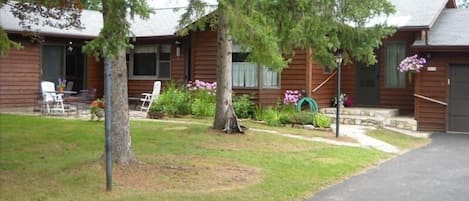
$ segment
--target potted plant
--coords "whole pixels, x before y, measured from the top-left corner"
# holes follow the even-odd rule
[[[96,117],[98,121],[103,117],[105,116],[104,109],[105,105],[103,100],[98,98],[92,102],[90,106],[90,110],[91,120],[94,120]]]
[[[335,107],[338,103],[340,107],[344,107],[346,102],[347,103],[348,103],[347,100],[347,95],[345,93],[341,93],[338,100],[337,96],[334,96],[331,101],[332,102],[332,106]],[[351,103],[350,104],[351,106]]]
[[[152,119],[162,119],[164,116],[164,105],[162,104],[158,104],[157,101],[154,101],[149,109],[147,113],[147,118]]]
[[[66,82],[68,82],[64,79],[60,78],[59,77],[57,87],[57,91],[62,92],[63,92],[66,86]]]

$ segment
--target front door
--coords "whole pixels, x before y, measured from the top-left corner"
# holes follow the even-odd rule
[[[80,46],[72,46],[74,47],[70,47],[66,48],[66,58],[65,56],[66,62],[66,66],[65,64],[66,70],[65,69],[66,75],[65,79],[66,77],[67,82],[73,82],[71,90],[76,91],[81,90],[79,89],[84,89],[85,85],[84,80],[85,82],[85,57]]]
[[[63,46],[57,45],[43,45],[42,48],[41,61],[42,59],[42,80],[47,81],[53,82],[57,84],[59,78],[63,78],[64,72],[64,50]]]
[[[451,65],[450,68],[449,105],[449,122],[448,131],[460,132],[469,133],[469,76],[469,65]]]
[[[378,64],[374,65],[368,65],[358,62],[356,65],[356,88],[355,101],[355,105],[362,106],[375,106],[379,105],[379,68]]]

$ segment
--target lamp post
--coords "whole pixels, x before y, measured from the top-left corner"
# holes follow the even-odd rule
[[[341,90],[341,70],[342,56],[340,52],[338,52],[335,54],[335,58],[337,65],[337,83],[336,108],[336,138],[340,137],[339,136],[339,129],[340,105],[340,98]]]

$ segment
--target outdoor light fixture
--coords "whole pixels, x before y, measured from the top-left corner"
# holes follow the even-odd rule
[[[340,104],[341,84],[341,71],[342,55],[340,51],[337,51],[335,54],[335,58],[337,66],[337,86],[336,105],[336,138],[340,137],[339,136],[339,132],[340,114]]]
[[[70,40],[68,46],[67,50],[70,52],[74,51],[73,50],[72,44],[73,44]]]
[[[177,40],[175,43],[176,47],[176,56],[179,57],[180,56],[181,42]]]

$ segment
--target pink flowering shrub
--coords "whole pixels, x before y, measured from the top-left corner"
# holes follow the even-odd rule
[[[285,105],[292,104],[296,105],[297,103],[301,98],[301,93],[297,90],[286,90],[284,94],[284,97],[283,102]]]
[[[187,83],[187,88],[190,90],[216,90],[217,85],[216,82],[206,82],[198,80],[193,81],[195,82],[189,81],[188,85]]]
[[[191,97],[191,114],[198,116],[213,116],[215,113],[215,109],[216,101],[215,97],[216,87],[216,82],[206,82],[198,80],[193,81],[195,82],[190,81],[187,85],[188,90],[190,91]]]
[[[398,68],[400,72],[405,72],[409,71],[414,72],[420,72],[420,69],[423,68],[426,63],[426,60],[423,58],[419,58],[417,54],[414,55],[409,57],[407,57],[403,60],[401,62]]]

